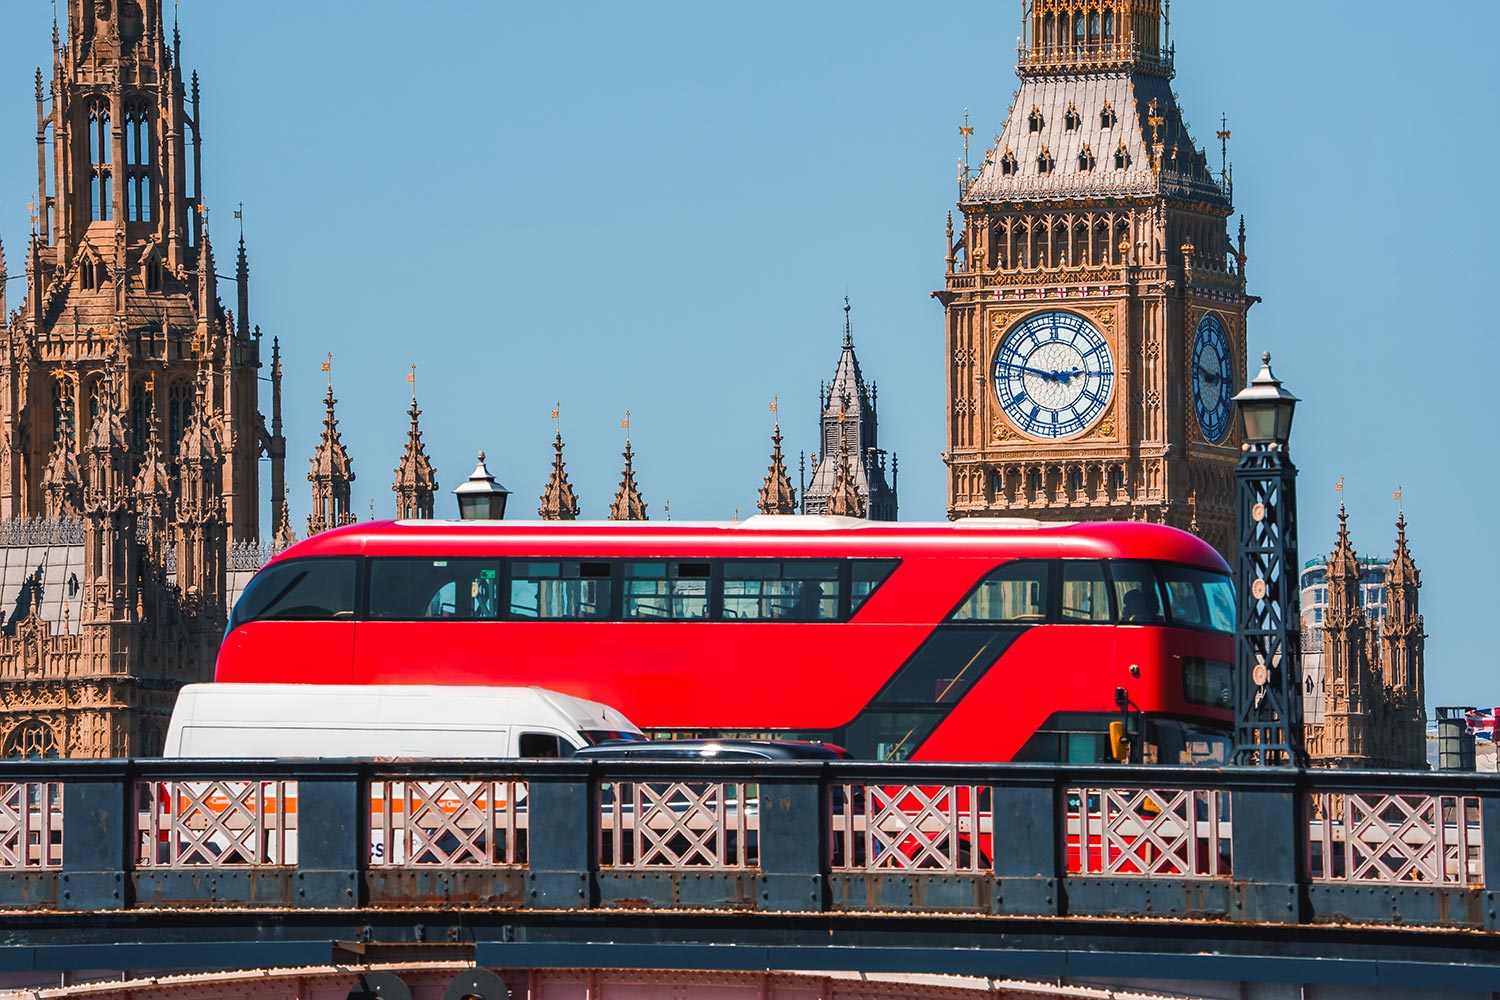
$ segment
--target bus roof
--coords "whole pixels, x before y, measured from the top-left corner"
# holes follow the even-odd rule
[[[668,521],[481,521],[413,520],[357,523],[321,532],[284,550],[276,559],[315,556],[356,555],[387,556],[460,555],[472,547],[473,554],[547,558],[677,557],[681,558],[902,556],[924,550],[959,556],[1022,558],[1147,558],[1189,564],[1224,573],[1230,569],[1218,552],[1197,536],[1175,528],[1141,522],[1050,522],[1021,518],[975,518],[946,522],[881,522],[845,517],[805,515],[758,515],[742,521],[716,522]]]

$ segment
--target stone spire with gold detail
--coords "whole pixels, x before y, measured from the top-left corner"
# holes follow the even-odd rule
[[[551,473],[540,501],[539,514],[543,520],[576,520],[579,515],[579,504],[567,476],[563,456],[564,445],[559,428],[556,433],[554,443],[554,457]],[[633,490],[634,486],[629,464],[629,452],[627,446],[626,459],[626,476]],[[644,520],[644,504],[641,508]],[[636,494],[637,503],[640,497]]]
[[[857,485],[850,461],[847,430],[847,423],[843,420],[847,409],[847,402],[840,414],[840,439],[833,484],[827,503],[826,514],[861,518],[865,516],[864,502]]]
[[[770,464],[767,475],[759,493],[758,508],[762,514],[792,515],[796,513],[796,496],[790,482],[781,451],[782,436],[779,430],[779,417],[775,424],[772,440],[773,444]]]
[[[1404,511],[1398,511],[1396,548],[1385,574],[1386,610],[1380,624],[1380,672],[1390,701],[1392,756],[1418,762],[1425,760],[1425,644],[1424,620],[1419,610],[1418,591],[1421,585],[1420,574],[1408,549]]]
[[[312,483],[312,511],[308,517],[308,535],[351,523],[355,520],[351,508],[351,483],[355,479],[350,458],[341,441],[335,411],[336,400],[332,392],[331,377],[325,399],[326,414],[322,437],[312,459],[308,480]]]
[[[418,408],[414,387],[409,411],[410,425],[406,448],[396,470],[396,478],[392,488],[396,495],[396,511],[398,519],[430,519],[434,518],[435,496],[438,486],[433,465],[426,453],[418,420],[422,411]],[[415,366],[412,375],[408,376],[409,381],[414,381]]]
[[[626,445],[623,452],[624,464],[621,483],[612,503],[608,515],[608,520],[648,520],[646,505],[636,485],[633,470],[633,451],[627,432]],[[628,415],[626,421],[628,432]]]

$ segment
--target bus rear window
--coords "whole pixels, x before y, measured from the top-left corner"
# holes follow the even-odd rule
[[[348,558],[308,558],[288,560],[271,564],[255,575],[235,605],[229,627],[262,620],[327,620],[353,618],[356,571],[356,561]]]

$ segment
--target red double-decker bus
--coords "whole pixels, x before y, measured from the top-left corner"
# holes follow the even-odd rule
[[[652,734],[826,739],[863,758],[947,761],[1107,761],[1120,759],[1120,722],[1134,761],[1220,764],[1228,759],[1235,612],[1228,566],[1210,546],[1184,531],[1141,523],[1052,524],[1018,519],[974,519],[945,524],[885,524],[841,517],[757,517],[741,522],[376,522],[326,531],[285,550],[256,575],[234,607],[216,667],[218,681],[536,685],[613,705]]]

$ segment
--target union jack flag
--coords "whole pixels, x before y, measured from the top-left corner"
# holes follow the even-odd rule
[[[1500,719],[1500,706],[1488,710],[1476,709],[1470,710],[1465,713],[1466,730],[1470,733],[1493,740],[1497,740],[1497,719]]]

